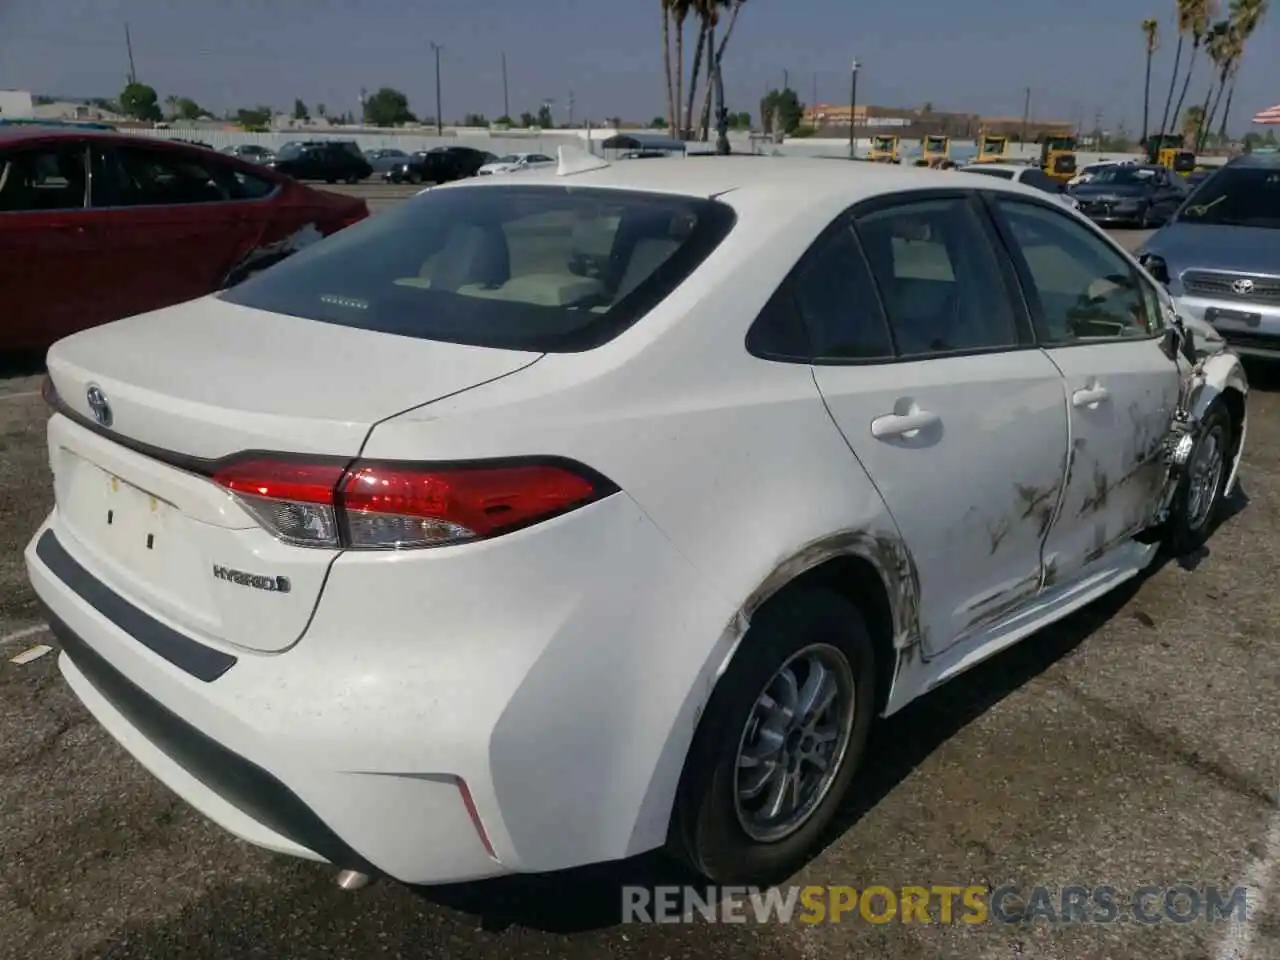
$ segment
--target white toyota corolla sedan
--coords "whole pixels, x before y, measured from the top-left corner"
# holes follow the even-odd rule
[[[1233,485],[1245,434],[1246,379],[1234,354],[1201,349],[1144,269],[1104,234],[1040,191],[1001,180],[887,165],[764,157],[694,158],[663,164],[615,164],[566,152],[557,168],[434,188],[219,294],[72,335],[48,352],[49,446],[57,505],[26,550],[30,579],[48,610],[66,680],[102,725],[163,782],[229,832],[267,848],[409,882],[443,882],[601,862],[665,846],[716,882],[773,882],[802,865],[855,776],[872,722],[1141,572],[1163,543],[1178,552],[1200,544]]]

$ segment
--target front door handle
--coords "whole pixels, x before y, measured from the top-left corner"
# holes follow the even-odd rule
[[[873,420],[871,424],[871,431],[873,436],[880,439],[898,437],[909,439],[915,436],[923,429],[935,426],[941,422],[941,418],[938,414],[927,411],[918,411],[913,413],[884,415]]]
[[[1077,390],[1072,395],[1072,405],[1077,408],[1096,406],[1109,399],[1109,392],[1105,387],[1097,386],[1090,388]]]

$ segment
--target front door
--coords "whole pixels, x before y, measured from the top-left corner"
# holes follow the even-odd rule
[[[970,195],[954,192],[903,199],[854,212],[853,227],[814,251],[797,284],[797,298],[814,340],[816,381],[841,432],[879,490],[914,558],[921,588],[921,628],[930,656],[1011,613],[1037,593],[1041,578],[1041,545],[1050,525],[1064,473],[1068,422],[1061,377],[1049,358],[1032,346],[1028,319],[1013,296],[1012,269],[995,246],[990,226]]]
[[[1178,402],[1180,368],[1162,350],[1163,321],[1155,289],[1100,232],[1052,206],[997,194],[992,202],[1020,270],[1040,344],[1064,376],[1069,404],[1072,456],[1061,509],[1046,544],[1046,562],[1060,581],[1066,581],[1150,524],[1166,475],[1160,452]]]

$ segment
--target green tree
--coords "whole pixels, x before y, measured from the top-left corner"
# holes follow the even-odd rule
[[[304,102],[300,99],[294,99],[293,116],[295,120],[306,121],[310,119],[308,110]]]
[[[543,104],[539,109],[536,116],[536,125],[545,129],[550,129],[554,127],[554,122],[549,104]]]
[[[364,110],[364,122],[379,127],[393,127],[416,121],[416,116],[409,110],[407,96],[394,88],[382,87],[365,99]]]
[[[525,111],[520,114],[519,122],[519,126],[523,128],[530,128],[537,125],[537,118],[532,112]]]
[[[270,125],[273,115],[271,108],[266,106],[259,106],[251,108],[241,108],[236,111],[235,118],[237,123],[246,129],[263,130]]]
[[[787,88],[783,90],[773,89],[762,99],[760,107],[763,127],[766,133],[781,132],[788,135],[794,134],[801,124],[804,113],[804,107],[794,90]],[[774,130],[775,121],[780,129]]]
[[[736,113],[731,113],[729,117],[729,121],[731,128],[741,130],[750,130],[752,118],[749,112],[743,111]]]
[[[656,129],[666,129],[668,125],[667,118],[659,116],[658,117],[654,117],[650,124],[650,127]]]
[[[467,113],[464,117],[462,126],[467,127],[487,127],[490,125],[488,120],[482,114],[472,113]]]
[[[319,117],[323,118],[327,118],[328,113],[326,105],[322,103],[318,103],[316,108],[316,112]]]
[[[495,124],[509,127],[515,125],[511,117],[504,114],[494,121]]]
[[[137,83],[130,83],[125,86],[120,96],[120,106],[125,115],[138,120],[154,122],[161,120],[162,115],[155,89],[147,84]]]
[[[1185,33],[1192,38],[1192,48],[1181,90],[1170,117],[1174,119],[1187,116],[1182,110],[1189,87],[1194,74],[1197,56],[1208,38],[1211,25],[1211,19],[1216,7],[1216,0],[1177,0],[1179,27],[1180,35]],[[1194,144],[1195,131],[1193,133],[1191,143]],[[1179,45],[1181,48],[1181,35]]]
[[[193,121],[208,113],[194,101],[190,98],[184,97],[177,98],[175,109],[175,117],[180,120]]]

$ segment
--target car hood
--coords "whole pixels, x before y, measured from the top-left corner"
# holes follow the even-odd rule
[[[1247,273],[1280,274],[1280,229],[1205,224],[1183,221],[1174,221],[1155,233],[1144,247],[1144,252],[1160,257],[1166,262],[1172,275],[1189,268]]]
[[[1147,194],[1147,189],[1141,185],[1131,184],[1097,183],[1091,181],[1078,185],[1074,192],[1077,197],[1095,199],[1106,197],[1115,197],[1127,199],[1139,198]]]

